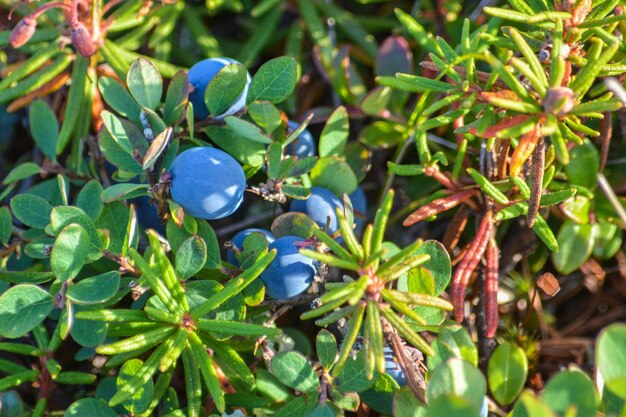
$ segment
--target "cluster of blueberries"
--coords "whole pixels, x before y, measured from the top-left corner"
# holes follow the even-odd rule
[[[209,147],[196,147],[186,150],[177,156],[170,167],[171,181],[171,198],[189,214],[197,218],[212,220],[224,218],[235,212],[241,204],[246,186],[246,177],[240,164],[230,155],[218,149]],[[313,260],[300,254],[299,249],[307,244],[303,239],[293,236],[284,236],[277,239],[267,230],[253,228],[240,231],[232,240],[236,250],[241,250],[245,237],[254,232],[259,232],[266,236],[270,249],[276,249],[278,255],[261,276],[269,296],[277,300],[284,300],[302,294],[310,286],[317,271]],[[190,97],[197,118],[214,117],[218,119],[237,113],[245,106],[247,91],[250,80],[234,104],[220,115],[211,115],[204,102],[204,93],[210,82],[223,67],[237,61],[226,58],[210,58],[197,63],[188,71],[188,79],[193,88]],[[335,208],[343,208],[342,200],[329,190],[313,186],[310,197],[305,200],[293,200],[289,211],[305,213],[321,227],[325,227],[328,221],[330,234],[338,230]],[[315,142],[310,132],[306,130],[299,135],[298,140],[288,146],[286,152],[301,158],[316,155]],[[350,197],[356,213],[364,213],[366,209],[365,195],[359,187]],[[227,260],[232,264],[239,265],[234,251],[229,251]],[[362,229],[364,221],[357,217],[356,227]],[[299,124],[289,121],[289,129],[296,129]]]
[[[209,147],[194,147],[183,152],[177,156],[170,167],[171,181],[171,198],[189,214],[197,218],[211,220],[221,219],[234,213],[241,205],[246,187],[246,177],[241,165],[230,155],[218,149]],[[299,250],[307,245],[306,240],[295,236],[284,236],[277,238],[268,230],[259,228],[248,228],[237,233],[232,239],[232,249],[227,250],[227,261],[234,266],[240,266],[236,253],[243,249],[244,240],[254,232],[265,236],[270,250],[275,249],[277,256],[260,276],[265,286],[267,295],[276,300],[286,300],[302,294],[310,287],[317,272],[316,261],[300,254]],[[195,117],[201,120],[210,116],[218,119],[237,113],[245,106],[250,77],[240,97],[221,115],[211,115],[204,102],[204,93],[209,83],[223,67],[237,61],[227,58],[211,58],[197,63],[188,71],[188,79],[193,88],[189,98],[194,108]],[[319,226],[326,229],[330,235],[334,234],[339,227],[335,209],[343,209],[343,201],[330,190],[320,187],[312,187],[310,196],[304,200],[293,199],[288,210],[306,214]],[[316,155],[315,141],[309,130],[304,130],[295,142],[286,147],[286,153],[302,158]],[[357,232],[362,231],[365,224],[364,218],[367,208],[367,200],[362,190],[359,186],[349,197],[355,212],[355,227]],[[400,386],[406,385],[406,379],[389,347],[385,347],[386,371]],[[289,128],[294,131],[299,124],[289,121]],[[139,201],[139,210],[146,201]]]

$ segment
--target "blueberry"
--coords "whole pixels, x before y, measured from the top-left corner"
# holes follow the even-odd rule
[[[246,237],[252,233],[257,232],[264,234],[266,236],[268,244],[271,244],[275,239],[274,235],[268,230],[259,228],[248,228],[250,229],[245,229],[237,233],[231,240],[233,244],[240,252],[243,248],[243,244]],[[239,265],[235,252],[231,250],[227,250],[227,261],[231,264],[237,266]]]
[[[361,187],[357,187],[353,193],[349,195],[350,200],[352,204],[355,216],[355,220],[356,228],[357,232],[362,230],[364,226],[367,212],[367,202],[366,197]]]
[[[310,156],[315,156],[317,152],[316,149],[316,144],[314,139],[312,135],[309,131],[305,129],[298,137],[296,140],[288,145],[285,150],[286,154],[296,156],[299,158],[302,158]],[[289,134],[296,129],[299,125],[298,123],[291,121],[288,122],[289,130]]]
[[[407,383],[404,373],[398,364],[392,349],[387,346],[384,347],[385,365],[385,369],[386,373],[390,376],[397,382],[400,387],[405,386]]]
[[[24,404],[20,396],[15,390],[9,390],[11,391],[0,392],[0,417],[19,417],[23,415],[24,411]]]
[[[338,229],[338,223],[335,208],[343,209],[343,205],[340,199],[333,193],[327,189],[319,187],[312,187],[310,196],[305,200],[292,200],[290,207],[290,212],[301,212],[306,214],[322,228],[326,226],[328,216],[330,219],[328,232],[332,234]]]
[[[228,154],[216,148],[204,147],[195,147],[187,150],[177,156],[170,167],[170,172],[172,176],[171,185],[171,199],[183,207],[186,212],[194,217],[211,220],[223,218],[235,212],[243,201],[243,195],[246,185],[246,179],[243,169],[235,159]]]
[[[265,285],[267,295],[276,300],[285,300],[296,296],[305,292],[311,284],[315,275],[316,271],[314,260],[299,253],[301,246],[296,243],[306,242],[301,238],[293,236],[284,236],[273,241],[269,246],[269,250],[276,249],[277,253],[275,258],[263,272],[260,277]]]
[[[227,65],[238,62],[230,58],[210,58],[198,62],[190,68],[187,75],[189,83],[194,87],[194,91],[190,92],[189,99],[193,103],[194,114],[197,119],[205,119],[210,115],[203,98],[208,85],[221,69]],[[245,106],[248,90],[251,80],[249,73],[247,75],[247,82],[242,93],[232,105],[223,113],[219,115],[211,115],[216,118],[222,118],[240,111]]]

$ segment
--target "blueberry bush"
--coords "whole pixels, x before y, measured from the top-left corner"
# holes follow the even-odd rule
[[[626,416],[626,274],[623,231],[626,227],[626,3],[622,0],[259,0],[0,0],[0,309],[0,416],[181,417],[481,416],[552,417]]]

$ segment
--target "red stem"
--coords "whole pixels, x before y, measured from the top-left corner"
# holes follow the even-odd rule
[[[496,333],[498,325],[498,310],[497,297],[499,281],[499,249],[494,239],[490,239],[486,254],[487,266],[485,272],[485,305],[486,327],[486,337],[493,338]]]
[[[471,276],[484,254],[492,234],[493,225],[492,218],[492,211],[488,210],[483,218],[474,239],[471,244],[456,270],[452,279],[451,292],[451,300],[454,307],[454,314],[457,321],[462,323],[464,314],[463,311],[463,306],[465,294]]]

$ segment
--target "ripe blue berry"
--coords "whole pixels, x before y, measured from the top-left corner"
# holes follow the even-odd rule
[[[271,244],[275,239],[274,235],[268,230],[259,228],[248,228],[250,229],[245,229],[239,232],[233,237],[231,241],[236,248],[241,251],[243,248],[243,244],[246,237],[252,233],[256,232],[264,234],[267,239],[268,244]],[[229,249],[227,252],[227,261],[231,264],[237,266],[239,265],[235,252]]]
[[[385,369],[386,373],[390,376],[397,382],[400,387],[405,386],[407,383],[404,373],[398,364],[392,349],[387,346],[384,347],[385,365]]]
[[[284,236],[273,241],[269,246],[269,250],[276,249],[277,253],[275,258],[263,272],[260,277],[265,285],[267,295],[276,300],[285,300],[296,296],[305,292],[311,284],[316,273],[316,268],[313,259],[307,257],[299,253],[301,246],[296,244],[304,242],[304,239],[293,236]]]
[[[176,157],[169,170],[172,176],[171,185],[171,196],[173,201],[182,206],[187,213],[195,217],[210,220],[223,218],[235,212],[242,202],[246,184],[246,179],[243,169],[235,159],[228,154],[216,148],[204,147],[197,147],[186,150]]]
[[[315,156],[317,152],[316,148],[317,149],[315,141],[311,133],[306,129],[298,136],[296,140],[288,145],[285,150],[286,154],[296,156],[299,158],[303,158],[309,156]],[[288,122],[289,129],[289,133],[295,130],[299,125],[298,123],[291,121]]]
[[[205,103],[204,98],[205,91],[208,85],[221,69],[227,65],[238,62],[230,58],[210,58],[198,62],[190,68],[187,75],[189,83],[194,87],[194,91],[190,92],[189,99],[193,105],[194,112],[196,119],[204,119],[210,116],[217,118],[222,118],[238,112],[245,106],[248,89],[252,78],[247,73],[247,82],[242,93],[232,105],[223,113],[219,115],[210,115]]]
[[[327,218],[330,218],[329,227],[328,232],[332,234],[338,229],[338,225],[335,208],[343,209],[343,204],[339,198],[333,193],[327,189],[319,187],[312,187],[310,196],[305,200],[292,200],[290,207],[290,212],[301,212],[306,214],[322,228],[326,227]]]

